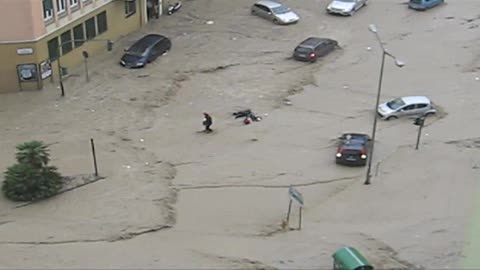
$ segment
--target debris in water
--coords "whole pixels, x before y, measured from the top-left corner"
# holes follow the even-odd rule
[[[292,102],[288,99],[284,99],[283,102],[285,105],[292,105]]]
[[[143,142],[144,142],[144,138],[143,140],[142,138],[138,141]]]
[[[365,48],[368,50],[366,51],[371,51],[372,48],[370,47]]]
[[[206,23],[207,25],[211,25],[215,22],[213,21],[209,20],[211,21],[207,21]]]

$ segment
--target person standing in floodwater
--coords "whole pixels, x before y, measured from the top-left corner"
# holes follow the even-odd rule
[[[207,113],[205,112],[203,113],[204,117],[203,125],[205,126],[205,130],[203,131],[210,133],[208,132],[212,132],[212,129],[210,128],[213,123],[212,117]]]

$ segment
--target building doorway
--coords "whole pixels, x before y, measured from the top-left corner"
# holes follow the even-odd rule
[[[162,8],[162,0],[147,0],[147,15],[148,21],[152,20],[153,19],[158,19],[161,14]]]

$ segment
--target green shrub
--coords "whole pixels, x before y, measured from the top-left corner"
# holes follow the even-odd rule
[[[48,147],[42,142],[38,141],[32,141],[18,145],[17,148],[16,158],[18,163],[10,166],[4,174],[5,178],[2,189],[6,197],[15,201],[31,201],[50,197],[56,194],[61,188],[63,183],[61,175],[57,172],[57,168],[53,166],[47,166],[50,160]]]

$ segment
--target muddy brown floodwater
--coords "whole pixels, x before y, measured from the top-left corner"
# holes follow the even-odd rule
[[[452,1],[426,12],[409,11],[403,1],[369,1],[369,5],[351,17],[328,16],[324,12],[326,1],[285,1],[302,16],[299,24],[288,26],[274,25],[249,14],[250,1],[188,0],[177,14],[163,17],[140,31],[122,39],[114,51],[91,60],[91,83],[85,84],[81,69],[65,82],[67,97],[61,98],[54,84],[41,91],[0,95],[0,170],[4,170],[14,162],[15,144],[38,138],[51,145],[52,163],[67,177],[92,173],[89,139],[95,138],[100,171],[104,179],[69,191],[47,200],[21,207],[0,197],[0,268],[146,268],[327,269],[332,265],[331,254],[344,244],[356,247],[378,268],[456,268],[469,241],[466,231],[472,210],[472,200],[479,173],[478,143],[479,135],[480,62],[479,1]],[[334,163],[335,140],[343,131],[371,132],[381,52],[375,38],[367,29],[369,23],[375,23],[389,50],[407,63],[399,70],[388,58],[385,69],[382,101],[403,95],[428,95],[442,110],[442,115],[429,119],[423,133],[419,151],[414,150],[417,129],[410,119],[379,122],[375,152],[372,185],[364,186],[365,168],[342,168]],[[117,64],[123,48],[150,31],[171,36],[173,49],[143,70],[126,70]],[[313,65],[291,60],[292,49],[308,36],[330,37],[338,41],[341,48]],[[288,185],[294,185],[305,197],[303,230],[281,230],[288,203]],[[264,119],[246,126],[230,113],[248,107]],[[214,118],[213,134],[200,134],[203,111],[209,112]],[[291,226],[295,228],[298,211],[294,207]]]

